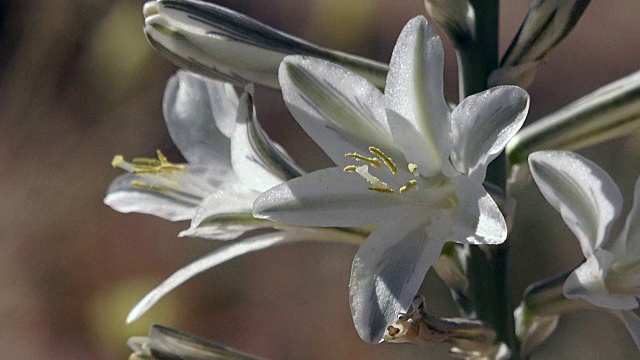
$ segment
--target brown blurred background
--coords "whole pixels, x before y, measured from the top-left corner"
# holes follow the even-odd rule
[[[120,172],[110,167],[112,155],[151,156],[158,147],[176,162],[181,158],[167,134],[160,110],[165,81],[176,69],[151,49],[143,35],[142,1],[108,0],[5,0],[0,3],[0,357],[8,359],[125,359],[129,353],[124,343],[129,336],[146,334],[150,324],[158,322],[262,356],[281,359],[437,358],[445,355],[447,348],[362,344],[352,327],[346,289],[354,247],[325,244],[290,245],[242,257],[194,279],[159,304],[154,311],[132,325],[124,326],[125,313],[148,291],[174,271],[218,245],[211,241],[175,237],[188,223],[170,223],[150,216],[118,214],[101,203],[109,182]],[[639,1],[621,0],[613,2],[593,1],[572,34],[544,61],[530,90],[532,103],[528,122],[640,67]],[[424,12],[421,1],[363,0],[267,0],[263,1],[218,1],[268,24],[321,45],[387,61],[399,31],[408,19]],[[518,297],[529,283],[572,268],[583,260],[577,243],[556,212],[544,202],[533,186],[520,199],[513,241],[514,292]],[[541,359],[561,358],[622,359],[639,357],[622,324],[608,314],[591,312],[562,317],[558,331],[533,357]],[[274,139],[280,142],[309,170],[329,164],[321,151],[306,138],[292,120],[276,92],[258,89],[256,96],[259,117]],[[640,172],[640,137],[636,134],[583,151],[610,173],[630,200],[633,184]],[[501,49],[505,49],[527,11],[528,0],[502,2]],[[431,306],[444,314],[455,315],[444,287],[431,275],[423,288]],[[448,48],[445,79],[448,98],[457,97],[455,54]]]

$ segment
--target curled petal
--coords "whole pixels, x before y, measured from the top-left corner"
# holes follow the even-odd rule
[[[252,203],[260,193],[245,187],[237,181],[232,181],[221,186],[214,192],[204,199],[197,208],[194,215],[189,229],[180,233],[180,236],[186,236],[220,240],[233,240],[247,231],[263,227],[270,227],[274,223],[254,218],[251,213]]]
[[[567,278],[563,288],[563,292],[566,297],[572,299],[579,299],[587,301],[597,306],[610,309],[614,309],[629,310],[637,307],[638,303],[634,296],[613,294],[607,288],[605,281],[606,275],[614,261],[614,255],[605,250],[597,249],[590,257]]]
[[[132,182],[138,181],[138,177],[131,174],[125,174],[117,177],[111,184],[103,201],[107,205],[119,212],[124,213],[129,213],[133,212],[154,215],[170,221],[175,221],[188,220],[192,218],[195,212],[199,199],[186,197],[180,198],[168,195],[164,193],[132,186]]]
[[[618,218],[622,205],[622,197],[617,186],[605,171],[592,162],[574,153],[559,151],[541,151],[529,155],[530,168],[535,182],[546,199],[561,215],[567,225],[577,237],[586,259],[607,238],[612,224]]]
[[[503,243],[507,236],[507,226],[504,217],[502,213],[493,199],[486,191],[481,183],[463,176],[459,176],[454,179],[458,204],[450,218],[455,221],[450,227],[453,236],[446,241],[453,241],[461,243],[476,244],[489,244],[494,245]]]
[[[221,130],[230,131],[235,123],[238,102],[238,98],[231,85],[212,80],[184,71],[179,71],[167,83],[163,101],[163,110],[168,129],[173,141],[190,164],[211,164],[211,163],[230,166],[229,138]]]
[[[640,178],[638,178],[635,185],[633,206],[627,217],[624,228],[615,244],[609,244],[615,254],[618,254],[622,257],[632,258],[636,259],[640,258]]]
[[[253,103],[253,97],[249,88],[240,98],[236,130],[231,141],[231,158],[234,171],[246,186],[257,191],[264,191],[289,179],[300,175],[301,171],[296,165],[292,163],[289,156],[283,153],[281,149],[271,140],[263,130],[257,120]]]
[[[452,141],[454,145],[451,154],[451,162],[458,171],[480,181],[484,180],[487,165],[503,150],[507,143],[517,132],[521,127],[526,117],[529,106],[529,97],[526,91],[516,86],[499,86],[467,97],[455,108],[451,115],[452,127]]]

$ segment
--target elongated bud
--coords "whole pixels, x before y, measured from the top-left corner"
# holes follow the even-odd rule
[[[426,11],[430,18],[434,20],[438,25],[444,29],[450,39],[456,47],[467,43],[475,38],[475,31],[476,27],[474,10],[470,3],[466,0],[424,0],[425,7]]]
[[[493,86],[510,84],[525,87],[529,85],[533,80],[537,66],[547,53],[566,37],[573,28],[591,0],[534,0],[518,32],[503,57],[500,66],[489,78],[489,85]]]
[[[509,163],[513,165],[525,162],[529,154],[535,151],[548,149],[567,150],[576,150],[629,134],[633,131],[640,129],[640,70],[634,73],[601,88],[592,93],[581,98],[559,110],[546,116],[519,132],[509,143],[506,148]]]
[[[272,28],[244,15],[214,4],[193,0],[159,0],[145,3],[143,10],[145,18],[145,33],[152,46],[177,66],[193,71],[212,78],[242,86],[252,83],[278,89],[278,67],[285,56],[295,54],[322,58],[342,65],[366,78],[378,87],[383,88],[388,67],[384,64],[352,55],[322,48]]]
[[[514,312],[514,316],[516,335],[520,343],[520,354],[522,358],[526,358],[534,349],[545,341],[556,329],[559,321],[559,315],[536,316],[529,313],[525,304],[523,302]]]
[[[133,337],[128,340],[127,344],[133,352],[129,360],[148,359],[192,359],[196,360],[215,359],[244,360],[258,360],[258,357],[235,350],[170,328],[159,325],[153,325],[149,333],[149,337]]]

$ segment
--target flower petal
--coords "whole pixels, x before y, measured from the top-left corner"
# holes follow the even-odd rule
[[[167,82],[163,103],[164,116],[170,134],[174,142],[188,162],[192,164],[211,164],[230,165],[229,138],[221,131],[230,132],[235,123],[238,99],[231,85],[212,80],[184,71],[179,71]]]
[[[424,228],[424,218],[417,218],[415,216],[406,218],[398,222],[386,223],[372,233],[358,251],[353,261],[350,285],[350,300],[352,315],[357,332],[363,340],[372,343],[380,342],[388,325],[397,320],[399,315],[406,312],[419,289],[429,268],[438,259],[444,242],[436,238],[429,238]]]
[[[260,126],[256,118],[253,100],[250,87],[241,97],[238,109],[237,126],[231,141],[231,157],[233,168],[238,177],[247,187],[260,191],[264,191],[289,179],[300,175],[301,171],[290,159],[288,155],[282,153],[280,148],[270,139]]]
[[[507,226],[503,215],[494,200],[486,191],[481,183],[463,176],[459,176],[453,179],[456,189],[456,194],[458,201],[458,205],[450,218],[456,221],[449,226],[454,237],[449,238],[443,237],[450,241],[454,241],[459,243],[478,244],[489,244],[493,245],[503,243],[507,236]]]
[[[165,193],[141,188],[133,186],[132,182],[139,181],[139,177],[132,174],[125,174],[117,177],[111,184],[103,201],[107,205],[119,212],[124,213],[129,213],[133,212],[154,215],[170,221],[190,220],[193,216],[198,202],[198,198],[188,199],[169,196]]]
[[[606,244],[611,248],[613,252],[627,258],[634,258],[636,259],[640,257],[640,178],[638,178],[635,185],[633,205],[627,217],[623,230],[614,244]]]
[[[578,299],[587,301],[597,306],[609,309],[616,309],[625,310],[632,309],[638,306],[638,303],[634,296],[612,294],[606,287],[605,280],[607,273],[615,260],[613,254],[605,250],[597,249],[587,260],[569,275],[563,287],[563,292],[566,297],[570,299]]]
[[[517,132],[521,127],[526,117],[529,106],[529,97],[526,91],[516,86],[499,86],[465,98],[454,110],[451,114],[453,147],[451,154],[451,162],[458,171],[466,175],[480,180],[484,180],[487,165],[503,150],[507,143]]]
[[[362,241],[360,236],[335,230],[305,229],[290,229],[292,230],[274,232],[255,236],[221,247],[177,271],[143,298],[130,312],[127,318],[127,323],[135,321],[163,297],[177,287],[193,277],[209,269],[241,255],[288,242],[309,241],[320,241],[357,244]]]
[[[640,317],[632,311],[628,310],[626,311],[613,311],[612,313],[620,319],[624,324],[632,338],[636,346],[640,350]]]
[[[367,189],[369,185],[365,180],[355,173],[346,173],[340,168],[330,168],[317,171],[292,180],[268,190],[257,198],[254,204],[253,211],[254,216],[288,224],[325,227],[362,226],[376,224],[383,220],[389,222],[409,215],[416,209],[403,201],[403,197],[393,194],[381,193]]]
[[[383,96],[378,89],[361,77],[339,66],[322,60],[297,56],[287,56],[280,66],[279,77],[285,102],[291,113],[301,126],[337,165],[346,165],[345,153],[359,152],[364,155],[369,153],[368,148],[374,146],[380,149],[393,158],[399,158],[397,148],[393,143],[383,107]]]
[[[236,238],[247,231],[263,227],[269,227],[274,224],[271,222],[254,218],[251,213],[253,202],[260,193],[245,187],[236,179],[228,182],[221,186],[214,192],[202,201],[196,210],[189,229],[180,233],[180,236],[200,237],[204,238],[220,240],[231,240]]]
[[[418,16],[409,21],[400,35],[393,52],[385,90],[385,96],[387,108],[407,119],[412,123],[422,137],[421,141],[410,145],[423,144],[425,149],[419,159],[407,159],[419,165],[421,174],[431,176],[438,174],[443,160],[448,157],[450,146],[450,132],[449,109],[445,101],[443,93],[443,75],[444,53],[442,42],[434,29],[429,25],[424,17]],[[397,144],[406,144],[405,139],[394,135]]]
[[[617,186],[605,171],[591,161],[571,152],[555,151],[541,151],[529,155],[529,163],[533,177],[540,190],[547,200],[561,215],[567,225],[577,237],[586,259],[608,236],[612,223],[618,218],[622,205],[622,197]]]

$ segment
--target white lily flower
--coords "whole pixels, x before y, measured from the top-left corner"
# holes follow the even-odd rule
[[[550,204],[559,211],[567,225],[577,237],[586,260],[583,264],[573,271],[564,284],[563,293],[568,299],[583,300],[600,307],[607,309],[622,320],[630,332],[636,344],[640,349],[640,318],[631,310],[638,307],[637,298],[640,294],[640,178],[635,185],[634,204],[618,237],[610,237],[611,227],[620,215],[623,200],[618,187],[604,170],[592,162],[572,152],[560,151],[540,151],[530,155],[529,162],[534,179],[540,190]]]
[[[506,239],[507,229],[502,213],[482,185],[488,163],[496,157],[523,123],[528,107],[528,94],[515,86],[499,87],[468,97],[451,113],[443,97],[443,48],[439,37],[423,17],[416,17],[405,26],[392,55],[385,94],[361,77],[337,65],[321,60],[298,56],[286,57],[280,68],[280,82],[286,104],[298,122],[338,166],[311,173],[277,186],[260,196],[254,204],[254,216],[289,224],[326,227],[353,227],[374,225],[375,229],[358,251],[353,262],[350,289],[351,310],[357,331],[365,341],[380,342],[386,327],[407,311],[427,271],[438,258],[443,244],[448,241],[475,244],[499,244]]]
[[[255,119],[251,92],[245,92],[239,99],[230,83],[226,84],[184,71],[180,71],[168,81],[163,101],[164,116],[172,139],[187,161],[187,164],[173,164],[158,150],[158,159],[136,158],[129,162],[119,155],[114,158],[113,165],[129,172],[116,178],[109,188],[104,203],[123,213],[135,212],[155,215],[171,221],[192,220],[191,228],[180,234],[224,240],[233,239],[250,229],[273,226],[269,222],[253,218],[251,211],[252,203],[261,192],[299,174],[297,168],[283,151],[268,139]]]

